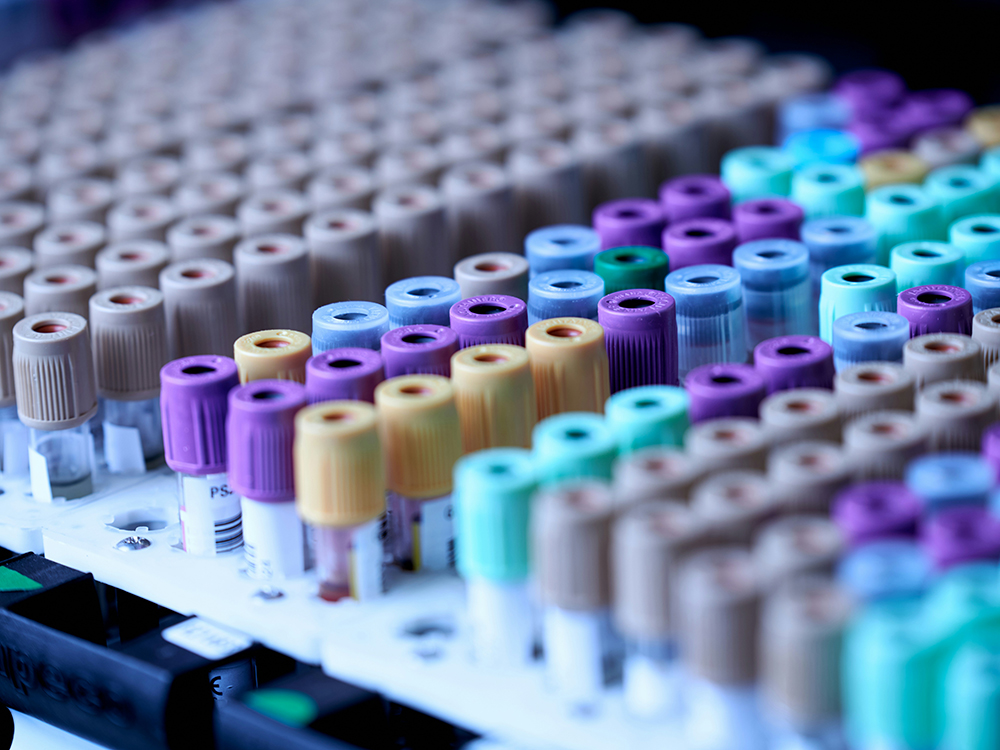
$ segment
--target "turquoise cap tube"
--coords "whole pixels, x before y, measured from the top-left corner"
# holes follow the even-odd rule
[[[941,746],[966,750],[991,750],[1000,746],[1000,629],[988,635],[967,641],[960,646],[945,671],[943,683],[943,733]]]
[[[817,162],[796,169],[793,175],[790,195],[791,199],[802,207],[807,219],[829,216],[863,216],[865,207],[864,175],[858,167],[848,164]]]
[[[927,190],[920,186],[908,184],[895,184],[876,188],[867,194],[865,216],[874,225],[878,237],[876,255],[876,262],[882,265],[888,265],[890,252],[893,247],[906,242],[933,240],[946,240],[947,230],[940,204]]]
[[[926,178],[923,185],[927,192],[940,203],[944,222],[949,227],[957,220],[973,214],[994,213],[1000,210],[1000,179],[974,166],[966,165],[951,165],[932,170]]]
[[[984,261],[1000,259],[1000,214],[978,214],[960,219],[952,224],[949,231],[949,243],[962,251],[966,265]]]
[[[833,325],[835,320],[845,315],[857,312],[880,311],[896,312],[897,283],[896,274],[890,269],[875,264],[850,264],[831,268],[822,274],[819,307],[819,337],[833,345]]]
[[[794,160],[778,147],[754,146],[731,150],[724,155],[721,162],[721,178],[731,192],[733,203],[759,198],[790,195]]]
[[[618,444],[615,436],[602,416],[587,412],[569,412],[550,417],[540,422],[534,429],[532,434],[533,454],[539,486],[549,486],[565,480],[584,478],[594,478],[610,481],[612,474],[612,465],[618,453]]]
[[[961,287],[964,279],[965,261],[961,251],[948,243],[942,242],[921,241],[903,243],[893,248],[890,255],[890,268],[895,272],[898,292],[917,286],[933,284],[942,284]]]
[[[689,424],[688,412],[689,398],[687,392],[681,387],[653,385],[631,388],[618,392],[607,401],[605,407],[605,418],[608,426],[617,439],[620,455],[626,455],[642,448],[654,446],[683,446],[683,436]]]

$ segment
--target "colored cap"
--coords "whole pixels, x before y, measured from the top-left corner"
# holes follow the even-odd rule
[[[689,416],[691,423],[724,417],[757,417],[760,403],[766,394],[766,387],[763,377],[752,366],[738,363],[704,365],[696,368],[687,375],[684,385],[689,397]]]
[[[839,165],[853,164],[859,156],[861,145],[857,138],[845,131],[835,129],[820,128],[796,132],[787,136],[782,144],[782,150],[791,157],[796,169],[817,163]]]
[[[823,388],[832,389],[834,376],[833,351],[829,344],[814,336],[795,335],[771,338],[756,346],[753,353],[755,370],[764,378],[768,394],[795,388]]]
[[[724,183],[719,177],[712,175],[689,174],[674,178],[664,183],[659,187],[659,200],[667,220],[671,224],[688,219],[714,217],[728,220],[731,214],[731,193]]]
[[[720,169],[722,180],[731,192],[735,203],[771,196],[788,195],[791,189],[792,171],[795,165],[794,160],[786,153],[777,147],[753,146],[731,150],[723,156]]]
[[[216,259],[200,259],[173,263],[160,273],[160,287],[163,291],[170,353],[176,357],[203,354],[228,354],[237,335],[235,273],[232,264]]]
[[[632,388],[618,392],[609,399],[605,407],[606,423],[616,437],[621,455],[625,455],[646,447],[665,445],[683,446],[683,436],[689,424],[687,414],[688,396],[684,390],[674,386],[652,385]]]
[[[1000,725],[997,720],[1000,710],[1000,686],[997,679],[999,645],[994,631],[986,637],[966,640],[959,646],[942,677],[943,682],[944,722],[942,746],[955,747],[983,748],[1000,743]]]
[[[529,525],[533,499],[536,489],[535,469],[530,452],[522,448],[494,448],[463,457],[455,464],[453,500],[455,508],[457,567],[464,578],[497,581],[523,581],[529,576]]]
[[[703,473],[701,466],[683,451],[673,448],[660,446],[641,449],[630,454],[621,456],[613,465],[613,484],[616,503],[620,506],[631,505],[648,500],[667,499],[685,500],[693,484],[700,479]]]
[[[833,503],[831,515],[849,545],[856,546],[888,539],[914,537],[923,511],[919,498],[909,490],[903,482],[881,480],[853,484],[839,493]]]
[[[927,242],[922,241],[905,243],[895,246],[891,251],[889,265],[897,277],[897,290],[901,292],[912,287],[924,285],[943,285],[960,286],[963,276],[964,258],[960,250],[942,242]]]
[[[837,579],[856,599],[865,602],[895,598],[914,598],[924,592],[931,574],[931,562],[914,538],[869,541],[845,555],[838,566]]]
[[[511,253],[495,252],[473,255],[457,263],[454,268],[454,277],[460,288],[462,298],[496,294],[513,296],[523,301],[528,301],[528,261],[522,256]]]
[[[793,176],[790,199],[803,208],[805,216],[809,219],[834,216],[850,216],[859,217],[863,215],[865,201],[864,176],[860,169],[852,164],[820,162],[807,165],[796,170]],[[870,262],[865,259],[855,262]]]
[[[983,434],[981,453],[982,457],[992,466],[997,477],[1000,478],[1000,423],[996,423],[987,429]]]
[[[598,321],[605,329],[605,342],[609,360],[612,393],[643,385],[674,385],[678,384],[677,367],[677,326],[674,300],[669,294],[651,289],[634,289],[607,294],[598,304]]]
[[[949,244],[959,249],[963,253],[965,264],[977,264],[993,261],[992,269],[1000,259],[1000,217],[995,214],[980,214],[966,217],[956,221],[950,225],[948,237]],[[996,277],[990,277],[986,282],[992,281],[993,286],[1000,283]],[[975,273],[971,268],[966,268],[966,278]],[[975,291],[971,290],[975,299]]]
[[[460,287],[456,281],[447,277],[429,276],[418,276],[404,279],[388,286],[385,291],[386,307],[389,313],[389,329],[418,324],[445,326],[449,325],[449,312],[452,306],[459,302],[462,298]]]
[[[464,299],[453,304],[450,310],[450,327],[459,335],[459,344],[461,348],[489,344],[506,344],[524,346],[524,333],[528,326],[527,306],[525,302],[515,297],[503,295],[484,295]]]
[[[389,331],[382,336],[381,349],[387,379],[401,375],[424,374],[450,376],[450,358],[459,348],[459,339],[457,333],[447,326],[431,325],[407,325]]]
[[[760,423],[757,419],[742,417],[730,417],[707,420],[691,426],[685,434],[684,445],[690,457],[707,473],[738,468],[760,470],[765,468],[769,444]]]
[[[761,471],[747,470],[734,470],[714,473],[695,486],[691,494],[691,509],[705,524],[706,535],[712,543],[750,545],[761,526],[775,517],[780,509],[773,497],[765,474]]]
[[[906,483],[912,493],[919,498],[929,510],[935,511],[950,507],[965,506],[985,507],[995,483],[995,473],[990,463],[977,452],[954,452],[920,457],[908,465],[906,472]]]
[[[995,561],[1000,559],[1000,520],[993,516],[984,508],[966,506],[945,509],[927,519],[921,528],[921,543],[938,570],[947,569],[962,564],[980,561]]]
[[[159,274],[170,263],[170,250],[164,243],[153,240],[136,240],[112,244],[98,252],[95,261],[98,278],[98,288],[103,289],[120,286],[142,286],[159,288]]]
[[[233,254],[237,281],[237,307],[242,329],[258,330],[272,328],[289,328],[295,330],[308,329],[312,308],[311,296],[307,291],[310,287],[310,258],[306,244],[300,237],[284,234],[261,234],[238,243]]]
[[[970,294],[960,287],[940,284],[913,286],[899,293],[897,300],[897,312],[909,321],[911,337],[933,333],[953,333],[970,334],[972,326],[972,299]]]
[[[96,254],[105,245],[106,235],[103,225],[96,222],[84,221],[52,223],[34,237],[33,245],[35,253],[35,266],[40,269],[52,266],[70,264],[94,267]]]
[[[987,370],[1000,358],[1000,309],[994,308],[981,311],[974,316],[972,323],[972,338],[979,343],[982,351],[984,366]]]
[[[879,361],[867,361],[847,368],[837,373],[834,383],[837,405],[842,418],[846,421],[858,416],[875,411],[887,410],[912,411],[915,388],[915,380],[913,374],[898,363]]]
[[[967,336],[959,334],[945,333],[920,336],[909,340],[903,348],[903,366],[913,374],[918,390],[929,384],[945,380],[964,379],[983,381],[984,377],[981,347],[978,342]]]
[[[973,263],[966,268],[965,275],[965,288],[972,295],[973,312],[977,313],[985,309],[1000,307],[1000,257],[996,260],[989,260]],[[1000,232],[1000,224],[997,231]]]
[[[838,443],[828,441],[807,439],[775,447],[768,457],[767,475],[772,487],[772,496],[785,512],[801,513],[805,512],[827,514],[833,497],[848,483],[851,477],[850,467],[843,451]]]
[[[839,317],[834,321],[832,329],[832,339],[835,368],[839,371],[863,362],[901,362],[903,357],[903,349],[910,336],[910,322],[904,317],[896,313],[884,311],[855,312]]]
[[[461,427],[464,452],[471,453],[479,450],[509,446],[527,448],[531,446],[531,434],[537,420],[535,393],[527,351],[524,347],[502,344],[466,347],[451,357],[451,375]]]
[[[91,339],[96,370],[97,391],[100,397],[120,401],[139,401],[158,397],[160,393],[160,370],[168,360],[167,338],[163,294],[155,289],[139,286],[123,286],[103,290],[92,296],[89,300]]]
[[[0,247],[0,291],[12,292],[19,295],[23,295],[23,286],[25,277],[31,272],[33,265],[33,255],[31,251],[20,247]]]
[[[592,218],[593,227],[601,237],[601,250],[627,246],[642,246],[659,247],[666,222],[662,208],[657,201],[644,198],[625,198],[600,204],[594,210]]]
[[[386,469],[386,482],[388,489],[404,497],[420,499],[440,497],[451,492],[453,466],[462,453],[461,434],[453,387],[448,378],[435,375],[406,375],[386,380],[376,388],[375,400],[378,411],[379,432]]]
[[[597,231],[588,227],[575,225],[556,225],[537,229],[525,237],[524,249],[530,268],[531,277],[546,272],[564,269],[593,270],[594,256],[601,251],[601,238]]]
[[[887,410],[885,405],[878,410],[847,421],[844,431],[844,447],[855,478],[861,480],[896,480],[903,476],[910,461],[926,452],[927,432],[912,412]]]
[[[1000,209],[1000,185],[996,177],[974,166],[960,164],[940,167],[931,171],[927,176],[923,184],[926,191],[940,203],[945,226],[949,227],[956,221],[970,215],[997,213]]]
[[[231,486],[236,493],[251,500],[276,502],[292,500],[296,494],[293,460],[293,444],[295,436],[295,414],[306,406],[305,388],[295,381],[260,379],[232,389],[229,394],[229,408],[226,425],[228,440],[228,473]]]
[[[790,133],[824,127],[838,128],[847,124],[851,117],[851,112],[846,102],[832,92],[811,92],[786,98],[778,104],[778,118],[781,132]]]
[[[570,412],[552,416],[539,422],[532,432],[533,455],[536,463],[539,484],[545,486],[566,480],[591,477],[608,481],[612,479],[612,465],[618,453],[617,435],[600,415],[587,412]]]
[[[606,294],[633,289],[660,289],[668,272],[669,260],[667,255],[656,247],[626,246],[604,251],[594,257],[594,272],[604,280]]]
[[[304,384],[306,377],[305,370],[307,361],[311,354],[311,341],[308,335],[295,330],[273,329],[247,334],[237,339],[234,344],[234,358],[238,365],[240,382],[244,384],[253,381],[267,379],[288,380]]]
[[[824,272],[837,266],[859,264],[874,264],[876,255],[876,233],[872,224],[859,216],[832,215],[809,219],[803,223],[800,231],[801,239],[808,249],[810,258],[810,274],[814,287],[814,293],[819,294],[821,278]]]
[[[894,72],[877,69],[861,69],[843,75],[838,78],[833,88],[835,95],[847,103],[856,116],[877,108],[881,108],[902,99],[906,92],[906,87],[902,78]]]
[[[800,227],[804,219],[803,209],[792,201],[778,198],[761,198],[737,204],[733,210],[733,221],[739,242],[744,243],[752,240],[780,238],[798,240],[800,236]]]
[[[360,401],[331,401],[302,408],[295,416],[295,435],[293,453],[297,512],[306,522],[315,526],[350,527],[378,518],[386,509],[386,477],[374,406]]]
[[[974,109],[966,119],[964,124],[967,131],[972,134],[983,147],[990,148],[1000,145],[1000,107],[992,104]]]
[[[918,185],[891,184],[873,189],[867,194],[865,218],[872,223],[878,235],[877,252],[877,264],[889,265],[890,251],[898,245],[918,241],[944,240],[947,235],[940,204]]]
[[[376,303],[361,301],[331,303],[318,308],[312,314],[312,341],[314,354],[330,349],[349,347],[365,348],[378,351],[381,345],[381,338],[389,329],[389,315],[386,308]]]
[[[202,476],[227,472],[227,443],[226,423],[229,391],[239,384],[236,362],[229,358],[212,355],[198,355],[172,360],[160,370],[161,390],[160,403],[166,463],[176,472]]]
[[[25,315],[33,315],[44,312],[62,311],[75,313],[85,318],[89,315],[88,299],[96,292],[96,273],[88,267],[73,265],[60,265],[34,271],[24,279],[24,293]]]
[[[24,317],[24,306],[23,299],[18,295],[12,292],[0,291],[0,408],[7,408],[15,404],[16,400],[15,396],[13,362],[13,329],[16,323]]]
[[[996,420],[997,400],[984,383],[968,380],[947,380],[926,385],[917,394],[915,408],[919,422],[928,431],[928,450],[932,452],[939,451],[976,451],[980,449],[982,432]]]
[[[599,276],[589,271],[570,269],[564,269],[537,274],[530,280],[528,288],[528,321],[530,326],[540,321],[560,317],[575,317],[596,320],[598,315],[598,303],[605,294],[604,280]]]
[[[744,306],[746,313],[749,344],[755,346],[766,339],[787,334],[809,333],[813,326],[815,304],[811,293],[809,255],[805,245],[797,241],[782,239],[766,239],[741,244],[733,253],[732,264],[740,274]]]
[[[854,264],[831,268],[822,274],[819,307],[819,326],[820,338],[832,344],[832,332],[834,321],[850,313],[880,311],[896,312],[897,280],[894,272],[882,266],[871,264]]]
[[[669,260],[669,267],[675,271],[692,265],[707,264],[732,265],[732,255],[737,243],[736,229],[732,223],[726,219],[707,217],[697,217],[679,221],[667,227],[662,236],[663,249]]]
[[[599,611],[610,604],[610,543],[613,505],[610,491],[607,486],[593,481],[579,481],[565,484],[539,493],[535,500],[532,522],[532,554],[540,599],[544,604],[571,611]]]
[[[900,119],[904,121],[908,131],[916,132],[942,126],[959,124],[974,106],[972,99],[966,92],[955,89],[945,89],[941,88],[910,92],[905,95],[900,111]]]
[[[166,241],[170,248],[173,261],[195,260],[206,258],[213,258],[233,263],[233,251],[240,238],[240,228],[238,222],[229,216],[208,214],[200,214],[196,216],[185,218],[170,227],[166,234]]]
[[[905,137],[891,120],[882,122],[858,123],[852,125],[851,130],[862,142],[866,155],[859,160],[858,165],[864,175],[866,186],[869,192],[885,188],[897,188],[909,183],[917,184],[922,182],[930,169],[930,164],[915,154],[900,148]]]
[[[381,355],[377,352],[369,349],[344,347],[325,351],[313,356],[305,362],[305,384],[308,403],[313,404],[327,401],[358,400],[374,404],[374,393],[376,386],[384,380],[384,369]]]
[[[526,333],[526,347],[529,354],[537,401],[538,418],[543,419],[557,413],[573,411],[591,411],[601,413],[610,394],[608,362],[603,327],[594,321],[572,317],[564,317],[544,320],[529,327]]]
[[[793,389],[776,393],[765,398],[760,407],[760,420],[767,437],[774,446],[805,440],[818,440],[838,443],[841,438],[841,419],[836,397],[833,392],[823,389]]]

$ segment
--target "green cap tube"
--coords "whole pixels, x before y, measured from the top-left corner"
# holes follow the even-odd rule
[[[732,194],[733,204],[757,198],[790,195],[794,162],[791,156],[778,147],[755,146],[731,150],[724,155],[721,162],[721,178]]]
[[[970,640],[961,645],[950,662],[944,676],[943,714],[944,726],[941,746],[953,750],[993,750],[1000,746],[1000,631],[995,631],[986,636]]]
[[[822,274],[819,307],[819,322],[820,338],[832,345],[833,324],[836,319],[851,313],[875,311],[896,312],[897,281],[895,273],[887,267],[871,264],[849,264],[829,269]]]
[[[829,216],[863,216],[865,208],[864,176],[860,169],[853,165],[826,163],[813,163],[798,169],[793,173],[790,198],[802,207],[807,219]]]
[[[684,389],[679,387],[654,385],[631,388],[618,392],[605,403],[605,415],[607,424],[617,440],[620,455],[626,455],[642,448],[656,446],[682,446],[684,434],[689,425],[688,412],[689,397]]]
[[[476,452],[460,459],[455,465],[453,498],[455,513],[457,567],[463,577],[503,581],[515,581],[527,578],[529,571],[529,523],[532,498],[536,489],[535,465],[529,450],[518,448],[496,448]]]
[[[874,225],[878,237],[876,258],[879,265],[888,265],[890,252],[893,247],[906,242],[925,240],[946,240],[947,229],[939,202],[920,186],[908,184],[895,184],[877,188],[867,193],[865,217]]]
[[[617,455],[617,440],[602,416],[588,412],[570,412],[546,418],[533,429],[533,457],[540,486],[549,486],[565,480],[590,477],[610,481],[612,474],[612,465]]]
[[[979,215],[968,216],[953,223],[950,228],[949,237],[949,243],[962,251],[966,265],[981,261],[1000,259],[1000,215],[994,214],[983,214]]]
[[[964,256],[961,250],[945,242],[927,241],[905,242],[892,248],[889,267],[896,273],[896,287],[898,292],[917,286],[936,284],[963,287],[965,263]]]
[[[971,165],[952,165],[935,169],[929,173],[923,185],[928,194],[940,203],[945,226],[949,227],[956,221],[969,215],[1000,212],[1000,178]]]
[[[594,257],[594,271],[605,283],[605,295],[632,289],[644,289],[663,290],[665,278],[669,269],[669,258],[663,251],[657,248],[641,246],[627,246],[605,250]]]

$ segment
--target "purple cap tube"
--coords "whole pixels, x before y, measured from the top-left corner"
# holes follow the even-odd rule
[[[896,116],[897,128],[911,136],[930,129],[953,125],[959,125],[973,107],[973,100],[965,92],[953,89],[934,89],[912,92],[905,96]]]
[[[794,202],[780,198],[763,198],[746,201],[736,205],[733,210],[733,221],[740,244],[757,239],[785,238],[796,240],[800,240],[800,227],[804,219],[803,209]]]
[[[731,215],[731,194],[729,190],[718,176],[708,175],[692,174],[675,178],[664,183],[659,190],[659,199],[668,223],[689,219],[710,217],[729,219]]]
[[[832,347],[817,336],[791,335],[772,338],[759,344],[754,350],[754,367],[766,382],[768,394],[798,388],[820,388],[832,390],[835,373]]]
[[[504,344],[524,346],[528,319],[527,306],[525,302],[515,297],[497,294],[475,296],[459,301],[450,308],[450,326],[458,335],[460,348],[489,344]]]
[[[695,218],[682,220],[666,228],[663,233],[662,246],[669,259],[669,267],[671,271],[693,265],[707,264],[732,265],[732,254],[737,244],[736,231],[732,223],[727,220],[718,218]]]
[[[922,527],[921,540],[924,548],[936,567],[941,570],[963,563],[989,560],[994,561],[1000,558],[1000,520],[993,516],[984,508],[967,506],[944,510],[930,517]]]
[[[911,538],[915,536],[923,507],[921,501],[901,481],[875,481],[855,484],[841,492],[834,501],[831,515],[852,548],[866,543],[893,538]]]
[[[382,356],[378,352],[364,348],[344,347],[324,351],[312,357],[307,361],[305,386],[307,399],[310,405],[321,402],[339,400],[358,400],[374,404],[374,393],[376,386],[385,379]]]
[[[592,214],[592,226],[599,234],[601,242],[601,250],[627,246],[642,246],[661,247],[661,236],[666,223],[663,211],[659,203],[653,200],[644,198],[627,198],[607,202],[597,206]]]
[[[897,312],[909,321],[911,338],[927,334],[940,333],[954,333],[970,335],[972,331],[973,308],[971,293],[957,286],[935,284],[911,287],[899,293],[897,297]]]
[[[901,77],[890,71],[874,69],[855,70],[840,77],[833,88],[834,93],[849,104],[855,116],[884,108],[900,100],[906,92],[905,84]]]
[[[604,327],[605,341],[609,362],[611,393],[638,386],[655,385],[678,385],[678,346],[675,301],[671,295],[661,291],[645,289],[632,289],[606,295],[598,304],[598,322]]]
[[[459,336],[450,327],[422,324],[398,327],[383,335],[381,339],[381,351],[384,361],[385,375],[387,379],[402,375],[421,374],[429,374],[450,377],[450,360],[452,355],[459,350]]]
[[[684,384],[689,396],[689,419],[692,424],[711,419],[733,417],[758,417],[759,407],[766,394],[766,385],[763,377],[750,365],[740,363],[705,364],[692,370],[687,376]]]
[[[983,432],[981,447],[981,452],[984,459],[993,467],[997,477],[997,482],[1000,483],[1000,423],[996,423]]]

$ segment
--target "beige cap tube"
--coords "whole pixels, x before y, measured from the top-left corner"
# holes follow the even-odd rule
[[[760,407],[760,420],[771,443],[776,446],[803,440],[819,440],[841,442],[841,419],[836,397],[833,392],[823,389],[793,389],[776,393],[765,398]]]
[[[522,346],[496,344],[468,347],[451,356],[451,377],[461,426],[463,451],[467,453],[494,447],[531,447],[531,433],[537,421],[537,410],[528,353]]]
[[[916,397],[916,411],[918,422],[927,432],[927,448],[929,452],[946,451],[979,451],[983,431],[997,419],[997,399],[983,383],[975,381],[951,380],[935,383],[926,387]]]
[[[972,338],[980,345],[984,369],[988,371],[1000,358],[1000,308],[994,308],[981,311],[973,317]]]
[[[0,247],[0,291],[11,292],[19,295],[23,295],[24,280],[33,268],[33,253],[28,249],[17,247]]]
[[[705,473],[733,469],[765,470],[769,444],[761,424],[758,420],[745,417],[732,417],[704,421],[690,427],[685,434],[684,441],[688,455]]]
[[[13,366],[13,329],[16,323],[24,317],[24,306],[23,299],[18,295],[12,292],[0,291],[0,408],[6,408],[15,404],[15,390]]]
[[[166,241],[170,248],[173,261],[179,261],[212,258],[233,262],[233,250],[241,236],[239,224],[230,216],[205,214],[183,219],[170,227],[166,234]]]
[[[136,240],[110,245],[98,253],[95,260],[98,277],[97,285],[99,289],[121,286],[144,286],[154,288],[159,288],[159,274],[170,262],[170,249],[163,243],[152,240]]]
[[[798,575],[812,573],[829,575],[833,573],[834,568],[844,547],[844,539],[837,525],[827,517],[816,515],[794,515],[777,519],[763,528],[754,543],[753,554],[762,585],[768,588],[773,588]]]
[[[834,388],[838,410],[844,423],[858,416],[880,410],[890,410],[913,411],[915,380],[912,373],[899,364],[887,362],[867,362],[857,364],[837,372],[834,382]]]
[[[1000,105],[989,105],[972,110],[965,121],[964,126],[984,148],[991,148],[1000,144]]]
[[[927,385],[944,380],[963,379],[984,381],[985,377],[982,360],[981,345],[969,336],[951,333],[939,333],[914,337],[905,344],[903,350],[903,363],[905,368],[913,374],[917,391]]]
[[[241,384],[264,379],[290,380],[301,383],[305,383],[305,368],[307,360],[312,356],[311,339],[307,334],[287,329],[273,329],[250,333],[240,337],[234,344],[234,358],[238,367],[239,377]]]
[[[527,302],[529,274],[528,260],[523,256],[505,252],[494,252],[473,255],[458,262],[454,268],[454,278],[459,284],[463,299],[475,296],[501,294],[515,297]]]
[[[89,268],[75,265],[60,265],[34,271],[25,278],[24,287],[25,314],[29,316],[39,313],[53,311],[71,312],[86,318],[89,314],[88,300],[96,291],[96,272]]]
[[[289,328],[295,330],[310,330],[312,309],[309,258],[305,242],[299,237],[286,234],[261,234],[238,243],[234,252],[237,286],[237,307],[242,330],[258,330],[270,328]]]
[[[238,331],[236,309],[235,276],[232,265],[216,258],[174,262],[160,273],[160,288],[163,292],[170,354],[171,359],[200,354],[230,355]]]
[[[780,508],[771,491],[771,487],[765,472],[750,470],[733,470],[716,473],[694,486],[691,496],[691,509],[706,526],[706,533],[713,543],[749,546],[759,528],[777,515]]]
[[[57,265],[69,264],[94,267],[96,255],[105,246],[106,234],[104,227],[96,222],[84,221],[51,224],[34,237],[35,267],[40,269]]]
[[[155,289],[138,286],[124,286],[104,290],[93,295],[89,300],[91,336],[96,371],[98,396],[119,401],[137,401],[158,397],[160,390],[159,370],[167,363],[167,336],[162,292]]]
[[[605,348],[603,327],[594,321],[581,318],[566,317],[541,321],[529,327],[526,333],[526,347],[530,356],[532,375],[534,379],[539,420],[564,412],[583,411],[603,413],[605,403],[610,396],[608,357]]]
[[[125,198],[114,205],[108,213],[107,224],[110,241],[115,242],[143,239],[165,241],[167,229],[177,218],[177,213],[171,199],[162,196],[152,195],[144,195]]]
[[[838,443],[812,440],[802,440],[774,448],[768,459],[768,474],[773,500],[781,506],[783,512],[828,512],[832,498],[851,480],[850,470],[845,454]]]
[[[685,452],[677,448],[657,446],[641,449],[616,460],[613,466],[613,492],[617,507],[623,507],[650,500],[686,500],[692,487],[703,475],[704,469]]]
[[[844,447],[849,467],[855,481],[892,480],[902,480],[906,466],[910,461],[927,451],[927,431],[919,422],[915,414],[907,411],[887,411],[871,412],[848,422],[844,430]]]
[[[930,168],[925,161],[907,151],[899,150],[885,150],[874,153],[859,160],[858,164],[864,176],[866,190],[871,190],[886,185],[904,183],[922,183]]]
[[[296,413],[295,426],[294,462],[297,511],[306,522],[313,525],[342,527],[360,524],[381,516],[386,510],[385,494],[386,486],[382,453],[378,434],[375,408],[364,401],[329,401],[305,408]]]

